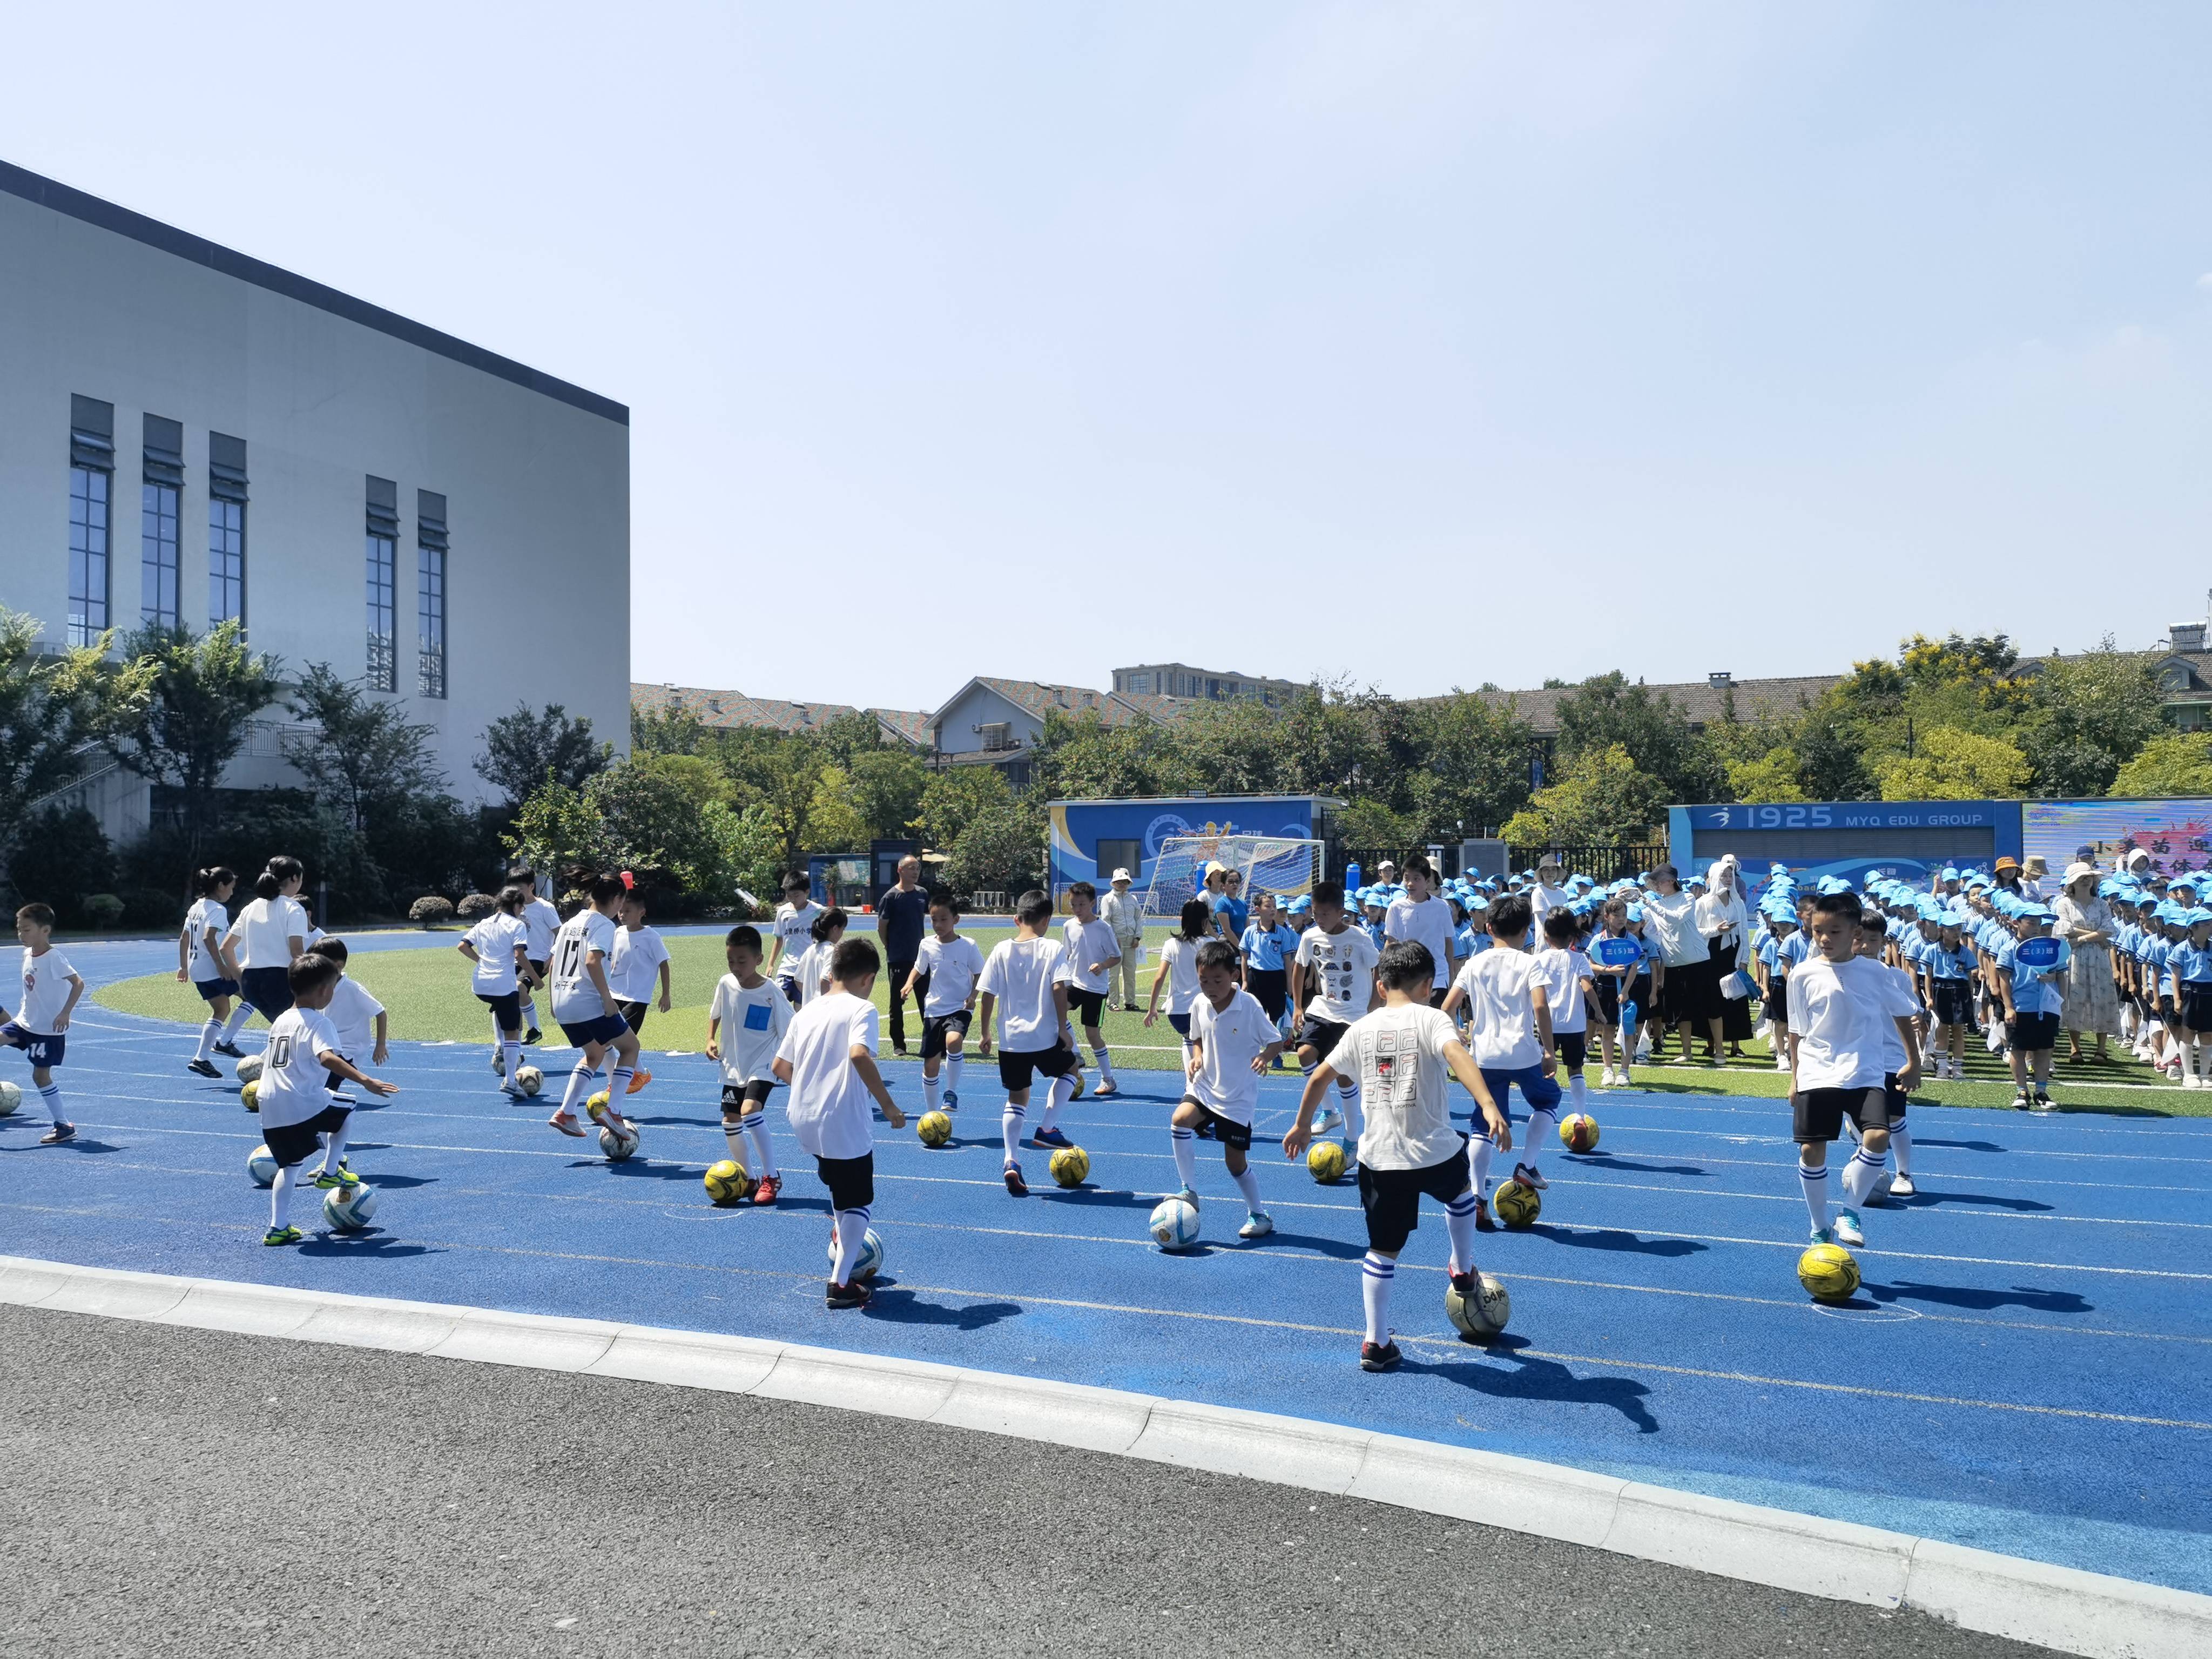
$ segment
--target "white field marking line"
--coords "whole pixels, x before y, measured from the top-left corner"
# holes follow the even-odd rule
[[[1899,1259],[1979,1265],[2051,1272],[2081,1272],[2111,1275],[2203,1281],[2212,1280],[2212,1273],[2193,1273],[2144,1268],[2055,1263],[1881,1249],[1871,1245],[1858,1247],[1866,1253]],[[1638,1237],[1802,1250],[1802,1246],[1790,1242],[1682,1232],[1637,1225],[1592,1223],[1585,1231],[1630,1232]],[[384,1142],[389,1148],[493,1156],[589,1158],[591,1154],[578,1149],[559,1150],[473,1147],[428,1143]],[[239,1140],[236,1133],[211,1130],[167,1129],[148,1126],[106,1124],[88,1121],[82,1127],[123,1130],[155,1135],[171,1134]],[[912,1183],[993,1188],[1002,1184],[998,1181],[879,1172],[879,1179]],[[1358,1206],[1276,1199],[1274,1207],[1349,1213]],[[706,1167],[678,1158],[649,1160],[684,1169]]]
[[[2003,1188],[2027,1187],[2083,1188],[2100,1191],[2183,1193],[2212,1197],[2212,1190],[2203,1185],[2172,1186],[2148,1183],[2095,1181],[2075,1181],[1955,1170],[1921,1168],[1915,1172],[1916,1182],[1923,1176],[1944,1182],[1972,1182]],[[1697,1157],[1704,1163],[1734,1167],[1786,1169],[1791,1160],[1733,1158],[1696,1153],[1671,1154],[1662,1152],[1647,1155]],[[1587,1162],[1588,1155],[1564,1154],[1576,1159],[1565,1166],[1577,1170],[1604,1170],[1603,1162]],[[1601,1159],[1612,1154],[1598,1154]]]
[[[1998,1153],[1981,1156],[2059,1158],[2071,1159],[2199,1164],[2212,1164],[2212,1158],[2174,1157],[2154,1153],[2099,1152],[2016,1146],[2005,1147]],[[1787,1135],[1749,1135],[1722,1131],[1673,1128],[1653,1126],[1631,1126],[1620,1132],[1626,1134],[1670,1135],[1742,1146],[1769,1146],[1789,1141]]]
[[[1531,1347],[1513,1350],[1504,1358],[1509,1364],[1522,1358],[1767,1386],[1779,1386],[1840,1395],[2084,1420],[2212,1432],[2212,1423],[2098,1412],[2082,1409],[1887,1389],[1857,1385],[1541,1350]],[[1349,1338],[1364,1334],[1358,1330],[1253,1316],[1048,1297],[1029,1293],[985,1291],[898,1281],[898,1288],[974,1301],[1007,1301],[1152,1318],[1173,1318]],[[702,1272],[726,1275],[811,1280],[817,1276],[724,1265],[477,1244],[431,1238],[419,1241],[428,1249]],[[1400,1340],[1450,1352],[1468,1346],[1455,1340],[1407,1335]],[[183,1226],[211,1226],[223,1231],[251,1233],[252,1227],[160,1218],[145,1218]],[[7,1207],[64,1214],[100,1215],[112,1212],[10,1204]]]
[[[2212,1223],[2130,1218],[2106,1218],[2056,1213],[2020,1212],[1982,1207],[1953,1212],[1948,1218],[1984,1218],[2136,1226],[2159,1226],[2212,1231]],[[1641,1183],[1594,1181],[1581,1176],[1554,1183],[1600,1191],[1611,1190],[1657,1192],[1685,1197],[1698,1197],[1796,1204],[1803,1201],[1801,1195],[1743,1192],[1710,1187],[1670,1188]]]
[[[1648,1111],[1674,1117],[1695,1114],[1769,1118],[1787,1113],[1787,1096],[1730,1097],[1759,1099],[1768,1109],[1717,1106],[1701,1098],[1685,1097],[1625,1097],[1609,1093],[1603,1097],[1609,1111]],[[2070,1131],[2094,1136],[2127,1136],[2202,1140],[2208,1138],[2204,1117],[2175,1116],[2162,1119],[2162,1127],[2134,1127],[2096,1122],[2092,1110],[2053,1121]],[[1997,1122],[2039,1121],[2005,1104],[1954,1107],[1923,1099],[1917,1103],[1936,1111],[1989,1114]],[[1656,1125],[1631,1124],[1634,1129],[1680,1133],[1723,1133],[1717,1130],[1671,1129],[1662,1131]],[[2143,1093],[2193,1093],[2179,1088],[2170,1091],[2143,1089]]]

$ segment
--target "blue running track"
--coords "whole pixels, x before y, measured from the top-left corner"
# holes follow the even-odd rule
[[[1063,1125],[1091,1155],[1091,1184],[1062,1194],[1030,1150],[1027,1200],[1002,1189],[995,1065],[971,1060],[952,1146],[935,1152],[878,1126],[877,1226],[888,1244],[887,1282],[864,1314],[824,1311],[825,1194],[772,1110],[787,1194],[774,1211],[710,1207],[699,1176],[725,1151],[710,1062],[647,1053],[656,1080],[630,1103],[644,1134],[638,1158],[613,1165],[497,1094],[483,1048],[397,1043],[386,1073],[404,1092],[357,1117],[353,1164],[381,1193],[375,1230],[264,1249],[267,1200],[244,1168],[258,1135],[231,1084],[189,1076],[185,1028],[117,1014],[86,1002],[61,1077],[81,1139],[42,1149],[33,1109],[0,1122],[0,1252],[96,1265],[738,1333],[1029,1374],[1292,1414],[1489,1449],[2212,1593],[2212,1121],[1917,1110],[1918,1199],[1869,1214],[1863,1291],[1847,1309],[1811,1304],[1793,1276],[1807,1228],[1780,1103],[1600,1093],[1601,1152],[1577,1159],[1549,1148],[1545,1218],[1533,1231],[1485,1236],[1480,1261],[1513,1291],[1512,1329],[1488,1351],[1458,1343],[1443,1316],[1442,1213],[1428,1208],[1399,1273],[1394,1316],[1408,1363],[1384,1377],[1357,1369],[1362,1228],[1352,1185],[1322,1188],[1264,1142],[1254,1152],[1277,1233],[1249,1246],[1234,1237],[1243,1212],[1212,1144],[1200,1142],[1203,1245],[1173,1257],[1150,1247],[1146,1214],[1175,1182],[1165,1125],[1171,1079],[1128,1072],[1121,1099],[1077,1101]],[[174,964],[167,943],[70,946],[92,984]],[[1260,1133],[1278,1135],[1295,1112],[1296,1081],[1265,1085]],[[884,1073],[910,1115],[920,1109],[919,1066],[892,1061]],[[295,1221],[321,1223],[312,1193],[301,1194]],[[0,1055],[0,1073],[27,1084],[18,1056]],[[418,935],[355,946],[415,948]]]

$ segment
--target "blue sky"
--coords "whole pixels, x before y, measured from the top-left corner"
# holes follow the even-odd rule
[[[421,319],[633,405],[633,676],[799,698],[932,707],[975,672],[1103,686],[1115,665],[1167,659],[1415,693],[1623,670],[1655,679],[1829,671],[1921,630],[2009,631],[2030,651],[2151,641],[2205,609],[2212,465],[2212,9],[2199,5],[976,5],[800,7],[386,6],[323,20],[295,7],[143,8],[116,0],[90,30],[65,7],[18,11],[0,73],[0,155]]]

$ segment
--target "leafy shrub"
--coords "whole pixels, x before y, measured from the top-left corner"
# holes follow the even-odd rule
[[[110,845],[96,818],[83,807],[48,806],[27,817],[8,857],[8,876],[18,904],[39,902],[49,904],[64,924],[77,924],[84,920],[84,902],[89,896],[107,894],[115,884],[115,866]]]
[[[125,905],[122,898],[112,893],[99,893],[85,897],[80,908],[83,919],[88,926],[100,928],[112,928],[119,925],[125,913]]]
[[[408,913],[410,920],[425,927],[429,927],[451,921],[456,913],[453,902],[441,895],[432,894],[420,896],[410,906]]]
[[[495,912],[497,908],[497,900],[495,896],[482,892],[471,892],[462,898],[456,908],[456,914],[461,921],[474,921]]]
[[[124,924],[133,928],[154,929],[176,927],[181,924],[185,906],[177,895],[160,889],[141,886],[125,886],[121,891]]]

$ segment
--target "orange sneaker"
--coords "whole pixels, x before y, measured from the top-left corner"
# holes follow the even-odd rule
[[[754,1206],[774,1206],[780,1194],[780,1179],[774,1175],[763,1177],[757,1183],[752,1200]]]
[[[649,1084],[653,1075],[649,1070],[639,1068],[635,1071],[626,1091],[626,1094],[635,1094]]]

